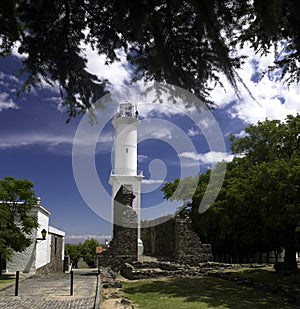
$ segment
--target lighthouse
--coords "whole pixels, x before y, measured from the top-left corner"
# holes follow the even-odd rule
[[[133,190],[134,198],[132,203],[132,207],[137,216],[137,239],[138,255],[141,255],[143,251],[143,245],[141,239],[140,222],[141,186],[141,182],[144,177],[142,173],[137,170],[137,132],[140,122],[137,109],[129,102],[124,102],[119,104],[119,106],[115,116],[112,121],[113,126],[115,130],[114,151],[114,157],[113,168],[110,175],[109,183],[112,187],[112,209],[114,209],[114,199],[121,186],[128,185],[132,186]]]

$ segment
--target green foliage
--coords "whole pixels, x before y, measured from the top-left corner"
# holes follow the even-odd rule
[[[256,125],[250,125],[245,130],[246,136],[242,138],[231,137],[233,152],[242,156],[234,159],[231,163],[227,164],[226,176],[221,190],[216,200],[204,214],[199,213],[199,205],[207,188],[209,177],[209,172],[199,176],[197,189],[189,205],[189,213],[192,222],[191,228],[198,233],[202,240],[212,244],[214,253],[220,257],[231,256],[234,261],[241,261],[257,252],[268,252],[273,250],[278,253],[281,248],[285,248],[284,272],[293,273],[297,271],[296,258],[296,247],[299,243],[299,228],[296,236],[296,228],[300,226],[300,115],[294,116],[288,116],[284,123],[277,120],[260,122]],[[178,195],[172,193],[178,186],[179,180],[175,179],[174,183],[167,183],[163,190],[166,198],[184,199],[187,189]],[[188,186],[192,181],[188,179],[182,181]]]
[[[81,243],[79,244],[65,244],[65,254],[70,256],[70,261],[72,265],[76,264],[81,256],[81,249],[82,245]]]
[[[12,177],[6,177],[2,180],[0,180],[0,253],[0,269],[2,269],[2,263],[10,258],[13,251],[22,252],[31,244],[31,240],[28,236],[38,225],[37,217],[31,214],[31,210],[37,203],[37,199],[33,190],[33,184],[28,180],[17,180]]]
[[[89,239],[91,240],[86,240],[83,244],[81,243],[74,245],[76,244],[66,244],[65,246],[66,254],[70,256],[70,259],[72,264],[76,264],[81,256],[87,264],[91,267],[95,266],[96,247],[100,245],[98,241],[94,239]]]
[[[300,22],[298,17],[300,13],[300,6],[296,0],[280,0],[263,2],[259,1],[228,1],[194,0],[182,1],[94,0],[85,1],[66,0],[36,1],[13,0],[0,2],[0,55],[5,56],[9,55],[15,43],[19,43],[18,52],[26,56],[23,60],[23,67],[20,73],[27,73],[23,89],[28,90],[44,81],[51,85],[58,84],[65,104],[68,107],[70,118],[92,106],[105,92],[108,81],[89,73],[86,66],[87,60],[82,42],[89,44],[100,54],[106,54],[107,63],[118,61],[120,50],[126,54],[129,61],[135,69],[134,81],[142,78],[177,85],[197,95],[210,108],[216,104],[209,99],[209,94],[214,84],[221,84],[220,73],[225,75],[238,94],[237,82],[241,81],[235,70],[242,65],[243,57],[234,57],[237,46],[250,42],[256,52],[268,53],[272,44],[276,42],[278,49],[275,53],[274,67],[282,67],[282,75],[287,77],[288,82],[299,81]]]
[[[91,240],[87,240],[82,244],[81,253],[84,260],[90,267],[95,266],[95,259],[96,251],[96,247],[100,245],[98,241],[94,239],[89,239]]]

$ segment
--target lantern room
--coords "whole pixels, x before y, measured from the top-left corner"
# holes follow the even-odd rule
[[[125,117],[134,118],[138,118],[138,112],[134,107],[132,103],[128,102],[124,102],[119,105],[119,110],[117,114],[117,117]]]

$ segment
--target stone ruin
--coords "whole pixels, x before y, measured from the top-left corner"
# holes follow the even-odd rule
[[[99,266],[113,266],[117,271],[121,266],[122,263],[136,261],[138,257],[137,238],[137,231],[138,223],[136,211],[132,207],[132,202],[135,197],[133,193],[132,185],[122,185],[114,198],[114,208],[113,212],[114,216],[113,237],[109,247],[97,256]]]
[[[149,221],[143,221],[141,233],[144,246],[144,255],[159,257],[164,260],[175,261],[173,262],[192,265],[197,265],[204,262],[210,261],[213,259],[211,245],[207,244],[202,244],[197,234],[189,229],[188,224],[188,217],[182,217],[180,213],[179,213],[174,216],[168,216]]]
[[[113,234],[113,238],[110,244],[110,250],[113,255],[118,256],[126,256],[134,260],[138,259],[137,258],[137,234],[138,220],[136,212],[132,207],[132,202],[135,197],[133,193],[133,189],[131,185],[122,185],[116,195],[114,201],[114,219]]]
[[[184,265],[198,265],[205,262],[212,261],[212,253],[211,246],[207,244],[202,244],[197,234],[190,230],[188,226],[188,218],[182,217],[179,213],[174,216],[169,216],[142,222],[141,233],[144,249],[144,255],[157,258],[161,260]],[[138,228],[137,213],[132,207],[132,202],[135,197],[133,193],[133,189],[132,185],[122,185],[114,198],[114,216],[113,237],[109,247],[100,254],[98,254],[98,267],[103,266],[107,266],[111,267],[116,271],[120,271],[125,263],[133,264],[139,260],[137,242]]]

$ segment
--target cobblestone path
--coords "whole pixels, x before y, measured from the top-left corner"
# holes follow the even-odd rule
[[[97,271],[93,270],[75,270],[74,275],[73,296],[70,296],[70,274],[59,273],[33,277],[19,282],[19,296],[15,296],[15,285],[7,289],[0,291],[0,309],[62,309],[66,308],[87,309],[93,308],[95,298],[97,281]]]

